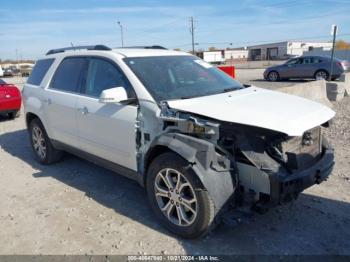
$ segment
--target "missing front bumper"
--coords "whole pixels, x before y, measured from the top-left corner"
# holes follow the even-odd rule
[[[271,192],[269,197],[269,201],[265,203],[258,203],[258,205],[272,206],[285,203],[297,198],[300,193],[307,188],[315,184],[318,184],[327,179],[331,173],[333,169],[334,163],[334,153],[333,149],[329,148],[324,151],[322,156],[320,160],[308,169],[283,177],[279,173],[270,175],[270,186]]]

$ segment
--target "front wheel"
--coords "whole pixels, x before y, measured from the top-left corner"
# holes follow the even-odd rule
[[[189,163],[175,153],[169,152],[158,156],[151,164],[148,171],[146,185],[148,197],[152,208],[158,218],[168,230],[175,234],[185,238],[196,238],[204,235],[209,232],[213,224],[214,216],[214,207],[209,195],[202,185],[192,169]]]
[[[270,81],[274,82],[279,80],[280,78],[279,74],[277,74],[279,73],[275,71],[271,71],[267,76],[267,79]]]

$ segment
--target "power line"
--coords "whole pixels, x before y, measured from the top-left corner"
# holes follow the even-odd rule
[[[329,37],[328,35],[321,35],[323,36],[318,35],[320,36],[301,37],[296,37],[292,39],[274,39],[258,41],[234,41],[216,42],[199,42],[198,44],[205,45],[209,45],[228,44],[234,43],[237,44],[260,44],[272,42],[277,42],[294,41],[298,41],[295,39],[317,39]],[[350,36],[350,33],[345,33],[343,34],[337,34],[337,36]],[[180,46],[187,46],[191,44],[180,44],[182,45],[177,45]]]

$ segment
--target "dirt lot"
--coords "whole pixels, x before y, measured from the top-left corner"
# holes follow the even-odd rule
[[[336,148],[336,167],[329,180],[305,191],[295,203],[275,209],[264,215],[256,215],[250,223],[237,226],[222,225],[210,235],[204,239],[188,241],[179,239],[169,234],[160,226],[150,210],[143,189],[134,182],[116,174],[73,156],[67,155],[62,162],[49,166],[41,166],[34,161],[25,127],[23,116],[13,121],[0,117],[0,254],[226,254],[350,254],[350,123],[350,99],[346,98],[342,102],[335,104],[335,109],[338,113],[333,126],[327,132],[329,138]]]

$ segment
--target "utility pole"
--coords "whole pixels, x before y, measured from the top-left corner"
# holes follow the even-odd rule
[[[337,25],[332,25],[332,30],[331,32],[333,36],[333,40],[331,56],[331,66],[330,70],[329,79],[327,80],[331,81],[333,72],[333,66],[334,56],[335,46],[337,30]]]
[[[190,17],[190,31],[192,38],[192,54],[195,55],[195,50],[194,45],[195,47],[194,38],[194,29],[195,31],[194,22],[194,18],[192,17]]]
[[[16,62],[18,65],[18,49],[16,48],[15,52],[16,50]]]
[[[124,47],[123,31],[123,27],[120,21],[118,20],[117,22],[120,27],[121,41],[121,46]]]

